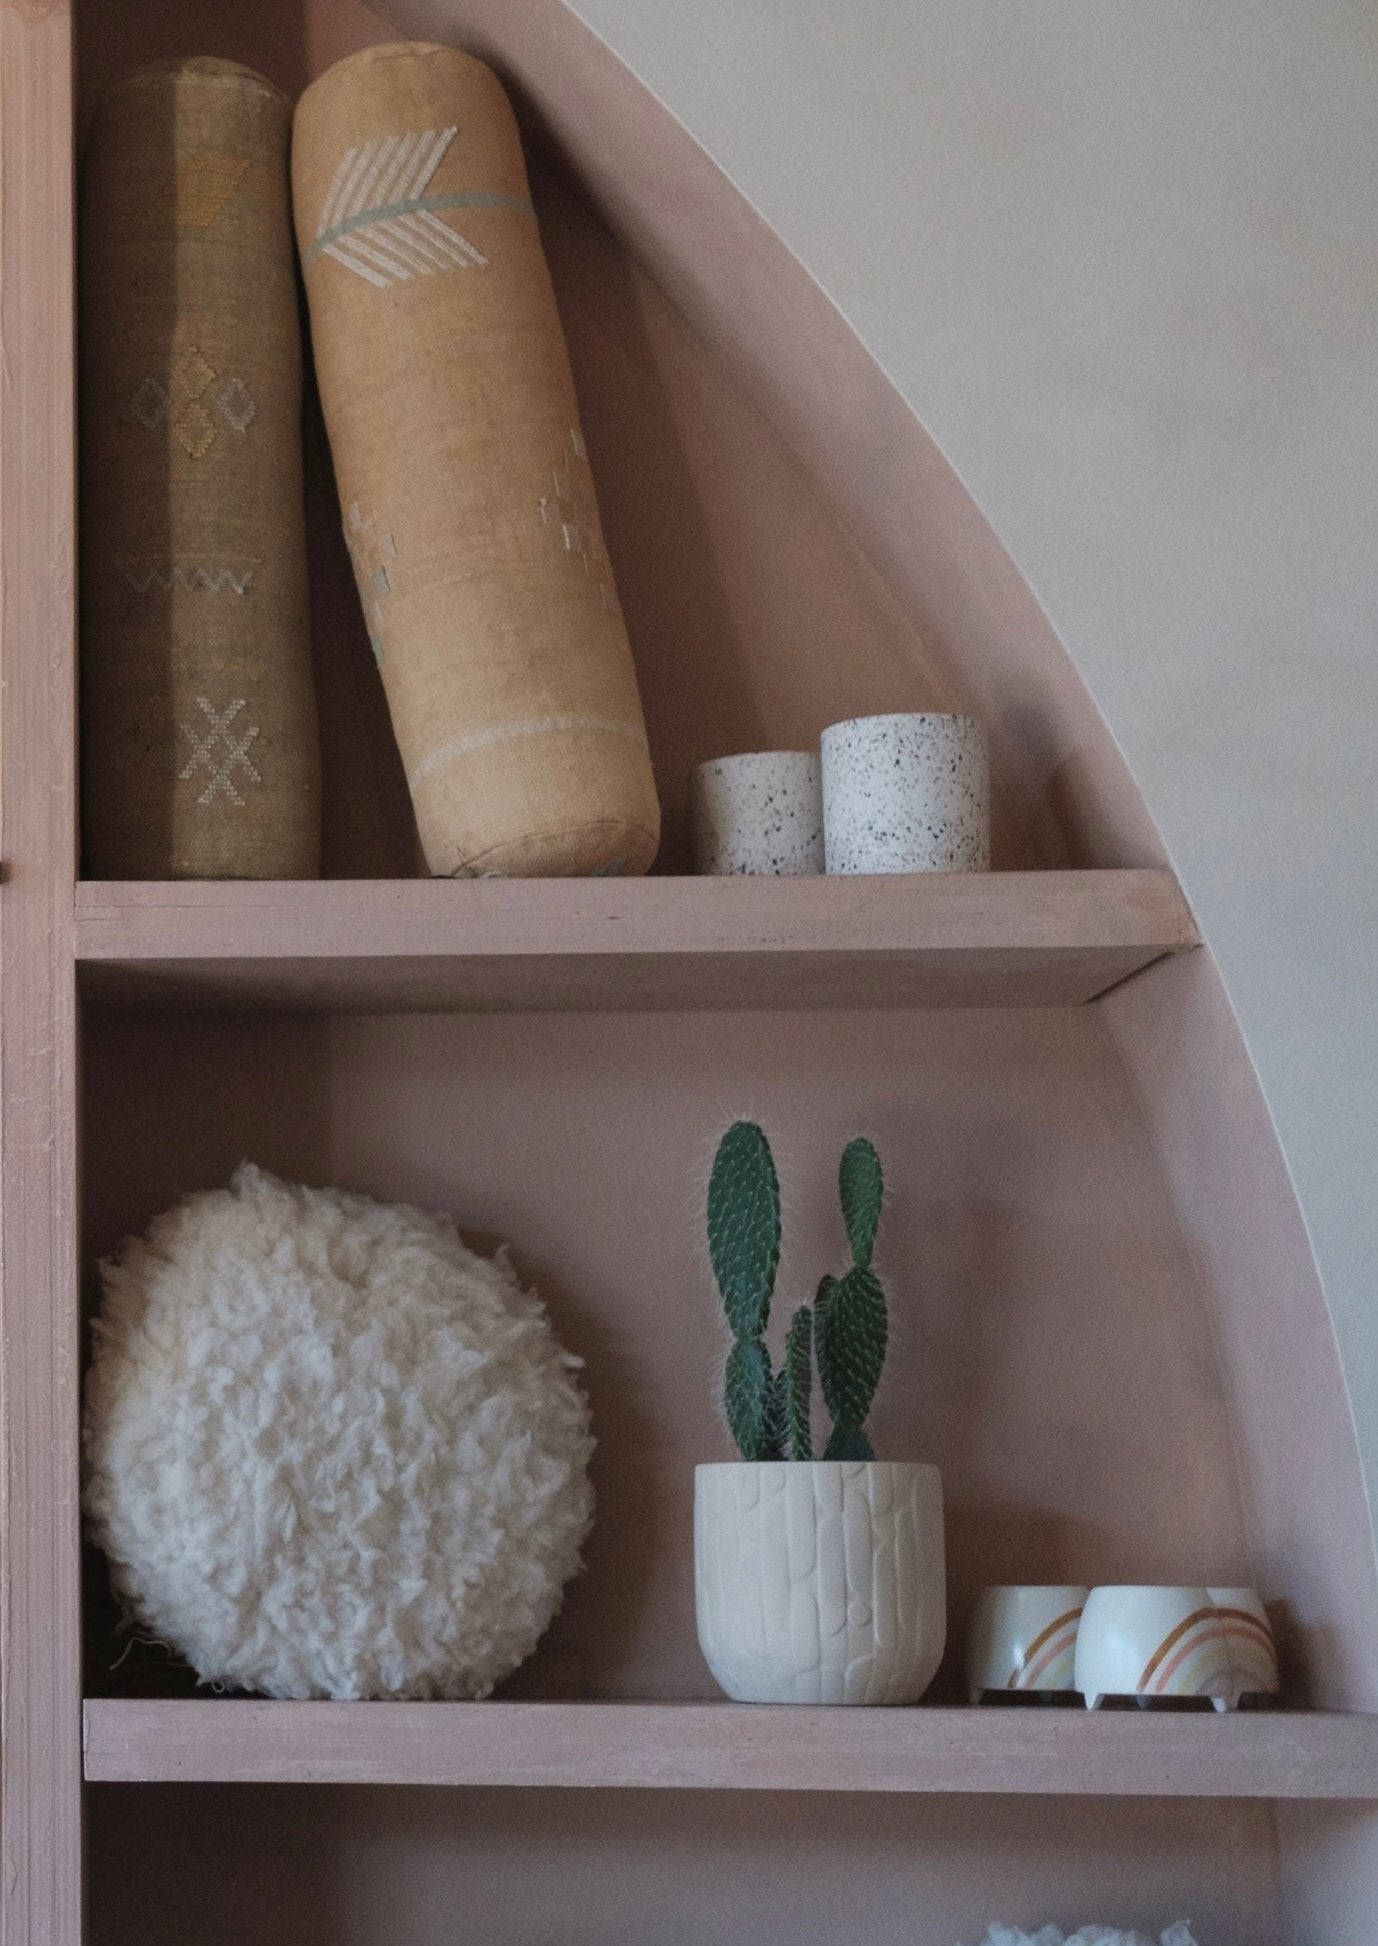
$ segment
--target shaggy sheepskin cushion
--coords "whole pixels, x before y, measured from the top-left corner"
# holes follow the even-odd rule
[[[1057,1927],[1047,1926],[1034,1935],[995,1924],[990,1929],[983,1946],[1151,1946],[1151,1942],[1138,1933],[1097,1926],[1087,1926],[1066,1937]],[[1195,1946],[1187,1926],[1179,1922],[1160,1935],[1159,1946]]]
[[[87,1514],[128,1616],[184,1655],[201,1679],[283,1698],[481,1698],[529,1654],[556,1612],[591,1521],[589,1410],[537,1297],[519,1284],[502,1252],[494,1262],[468,1251],[449,1219],[336,1191],[291,1186],[245,1164],[225,1190],[189,1196],[101,1267],[105,1295],[86,1392]]]

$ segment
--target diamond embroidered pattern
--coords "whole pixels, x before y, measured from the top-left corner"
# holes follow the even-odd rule
[[[209,450],[219,431],[217,420],[243,436],[256,415],[256,402],[242,378],[232,375],[208,401],[209,389],[219,375],[197,347],[189,348],[172,371],[170,392],[154,375],[145,378],[130,399],[130,413],[149,431],[155,430],[170,416],[172,433],[191,458],[199,459]]]
[[[232,377],[217,395],[215,403],[218,411],[227,423],[235,430],[244,433],[256,414],[256,404],[243,381],[238,377]]]
[[[153,430],[160,424],[170,408],[171,400],[168,393],[158,380],[150,375],[146,377],[135,393],[130,403],[130,411],[147,429]]]

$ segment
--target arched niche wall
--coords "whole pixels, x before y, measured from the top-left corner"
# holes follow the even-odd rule
[[[538,159],[538,194],[623,597],[636,643],[667,817],[666,869],[683,865],[683,779],[692,760],[726,750],[809,739],[832,718],[883,708],[966,706],[989,723],[998,788],[997,862],[1009,867],[1163,864],[1163,846],[1113,739],[1048,619],[942,454],[825,294],[680,125],[559,0],[391,0],[386,19],[328,0],[293,9],[162,8],[150,1],[82,17],[82,66],[88,90],[134,61],[195,48],[251,61],[293,89],[342,53],[395,32],[461,43],[493,61],[511,83]],[[1077,1303],[1099,1305],[1090,1357],[1068,1382],[1079,1420],[1104,1439],[1128,1382],[1140,1396],[1133,1474],[1105,1488],[1103,1506],[1133,1512],[1154,1578],[1168,1578],[1173,1541],[1188,1533],[1258,1581],[1282,1625],[1293,1682],[1316,1705],[1378,1707],[1378,1581],[1347,1396],[1300,1212],[1242,1040],[1206,949],[1153,967],[1069,1021],[846,1028],[869,1058],[936,1074],[951,1117],[992,1080],[1003,1045],[1022,1140],[1037,1143],[1041,1118],[1057,1123],[1058,1163],[1031,1184],[1050,1230],[1076,1223],[1079,1177],[1112,1140],[1117,1173],[1097,1178],[1088,1221],[1152,1231],[1153,1276],[1077,1288]],[[312,511],[315,634],[325,685],[331,870],[338,876],[404,875],[415,869],[409,813],[325,490]],[[137,1024],[99,1025],[92,1038],[90,1115],[143,1087],[160,1106],[162,1139],[135,1164],[114,1143],[91,1156],[87,1241],[102,1247],[187,1183],[188,1155],[220,1168],[222,1147],[259,1116],[288,1037],[272,1025],[248,1028],[211,1057],[223,1118],[214,1135],[170,1112],[197,1030],[158,1080],[173,1035],[141,1043]],[[291,1032],[290,1054],[304,1063],[280,1164],[312,1175],[329,1161],[398,1194],[449,1191],[418,1157],[390,1162],[387,1117],[366,1113],[370,1087],[471,1051],[459,1026],[374,1029],[353,1023],[317,1043]],[[1375,1848],[1371,1814],[1326,1808],[1278,1816],[1300,1931],[1276,1936],[1341,1940]],[[506,1042],[538,1098],[545,1062],[602,1063],[552,1031],[532,1043],[512,1027]],[[1228,1812],[1229,1842],[1266,1878],[1267,1813],[1251,1805]],[[980,1494],[958,1430],[948,1433],[963,1506],[999,1526],[998,1497]],[[1207,1509],[1156,1502],[1144,1397],[1180,1504],[1197,1478]],[[987,1824],[1013,1885],[1027,1835],[1005,1808]],[[1057,1277],[1072,1261],[1050,1244],[1041,1284],[1047,1329],[1058,1331]],[[695,1812],[706,1851],[725,1855],[733,1840],[718,1811]],[[996,1535],[987,1577],[1024,1559],[1013,1535]],[[1147,1307],[1164,1359],[1121,1362],[1119,1349],[1142,1348]],[[100,1855],[140,1800],[126,1796],[101,1822]],[[994,1203],[1001,1156],[972,1153]],[[668,1663],[633,1663],[637,1682],[672,1681]],[[837,1049],[807,1070],[809,1086],[826,1088]],[[1000,1368],[1007,1399],[1018,1378],[1018,1340]],[[615,1050],[633,1087],[638,1049],[624,1037]],[[683,1029],[684,1066],[704,1045]],[[1188,1845],[1176,1808],[1161,1819]],[[395,1832],[406,1809],[381,1813]]]
[[[904,685],[907,707],[971,707],[990,726],[1003,810],[1000,863],[1115,865],[1166,863],[1161,839],[1111,734],[1047,616],[943,455],[822,289],[692,137],[561,0],[496,9],[485,0],[390,0],[385,13],[400,31],[460,44],[488,59],[514,84],[531,136],[622,246],[674,395],[691,338],[743,393],[736,412],[759,415],[800,471],[767,482],[784,491],[762,519],[787,532],[796,518],[791,486],[806,500],[811,533],[834,521],[893,603],[843,637],[830,632],[859,590],[850,582],[838,602],[836,554],[808,552],[817,582],[806,605],[822,627],[769,640],[745,632],[728,651],[748,660],[756,696],[777,685],[781,715],[759,710],[774,742],[805,732],[807,709],[873,684],[871,708]],[[1287,1605],[1315,1700],[1343,1707],[1378,1706],[1378,1595],[1371,1528],[1344,1378],[1303,1221],[1261,1090],[1207,947],[1188,959],[1160,963],[1099,1003],[1162,1166],[1212,1329],[1257,1574]],[[598,256],[555,245],[563,293]],[[812,690],[810,656],[832,676],[840,650],[847,656],[843,685]],[[706,401],[687,384],[674,423],[692,433],[692,408]],[[575,315],[597,337],[597,288]],[[742,567],[769,552],[754,532]],[[604,398],[612,443],[617,400]],[[911,668],[896,673],[892,659],[909,651]]]

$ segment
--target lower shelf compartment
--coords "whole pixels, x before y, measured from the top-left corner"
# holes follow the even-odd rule
[[[84,1728],[85,1776],[95,1782],[225,1782],[1045,1794],[1267,1798],[1378,1799],[1378,1715],[1319,1712],[1211,1714],[948,1708],[866,1710],[687,1703],[312,1703],[256,1701],[152,1701],[88,1700]]]

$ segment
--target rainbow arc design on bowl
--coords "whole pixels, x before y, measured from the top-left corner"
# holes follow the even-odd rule
[[[1275,1643],[1271,1631],[1259,1617],[1247,1609],[1223,1604],[1214,1610],[1224,1628],[1235,1696],[1276,1693],[1280,1686],[1279,1668]]]
[[[1057,1617],[1033,1638],[1021,1655],[1006,1684],[1007,1690],[1042,1691],[1071,1690],[1075,1687],[1074,1678],[1075,1647],[1083,1608],[1078,1605]]]
[[[1233,1688],[1229,1636],[1219,1610],[1212,1606],[1197,1609],[1181,1621],[1164,1637],[1148,1660],[1136,1686],[1137,1693],[1148,1696],[1209,1697],[1228,1696]]]

